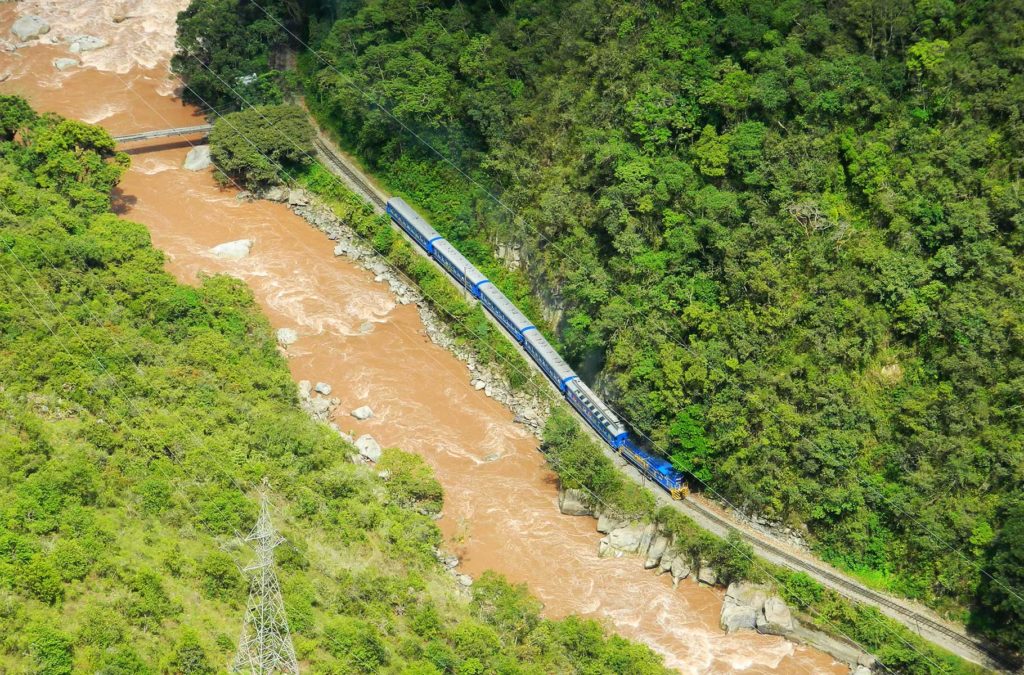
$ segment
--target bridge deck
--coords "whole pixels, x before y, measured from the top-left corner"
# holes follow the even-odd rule
[[[209,124],[195,126],[156,130],[118,136],[112,138],[118,143],[125,143],[162,138],[200,134],[208,134],[213,127]]]

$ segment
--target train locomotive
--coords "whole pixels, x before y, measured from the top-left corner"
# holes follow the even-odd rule
[[[675,499],[681,499],[687,491],[684,475],[665,459],[652,455],[633,443],[624,425],[611,409],[585,384],[522,312],[491,282],[402,199],[394,197],[387,201],[386,212],[393,222],[432,257],[492,315],[524,349],[559,390],[571,406],[580,413],[603,440],[632,464],[645,476],[666,490]]]

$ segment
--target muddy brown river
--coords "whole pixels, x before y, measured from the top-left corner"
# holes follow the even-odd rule
[[[229,274],[247,281],[274,327],[293,327],[301,337],[288,351],[293,378],[328,382],[341,402],[335,420],[345,431],[371,434],[382,443],[422,454],[434,469],[447,494],[441,526],[449,547],[462,558],[461,570],[475,576],[489,568],[528,585],[552,618],[574,613],[597,619],[621,635],[646,643],[682,673],[848,673],[824,654],[772,637],[750,633],[724,634],[717,625],[723,593],[685,580],[674,590],[668,577],[645,572],[636,558],[600,559],[594,519],[563,516],[557,510],[556,482],[537,451],[537,440],[502,406],[472,387],[466,365],[428,340],[414,305],[400,306],[386,284],[375,282],[372,274],[333,254],[333,243],[279,203],[238,201],[236,191],[220,189],[208,172],[191,172],[180,168],[193,140],[172,139],[131,146],[132,166],[120,185],[114,206],[125,217],[147,225],[156,246],[168,254],[168,270],[184,283],[195,283],[200,272]],[[188,0],[28,1],[0,6],[0,92],[24,94],[36,108],[101,125],[115,134],[198,124],[205,120],[173,96],[178,87],[167,66],[174,44],[174,18]],[[23,13],[45,18],[53,29],[41,39],[16,49],[10,24]],[[67,38],[81,33],[102,37],[108,46],[79,55],[80,65],[59,72],[53,60],[70,57]],[[246,238],[256,241],[249,257],[234,261],[217,259],[208,250],[219,243]],[[364,404],[373,408],[374,417],[360,423],[346,412]]]

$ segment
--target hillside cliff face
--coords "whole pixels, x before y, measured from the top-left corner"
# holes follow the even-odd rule
[[[1004,622],[1020,613],[1009,590],[1021,581],[990,558],[1012,543],[999,535],[1020,496],[1024,314],[1019,158],[1024,137],[1020,6],[1006,1],[964,4],[892,2],[686,3],[677,7],[586,0],[554,3],[463,3],[405,12],[393,3],[357,2],[334,24],[320,24],[311,37],[330,64],[308,57],[308,99],[320,118],[435,219],[434,224],[478,261],[492,261],[488,241],[526,241],[528,276],[509,275],[512,289],[532,278],[539,294],[556,287],[565,310],[557,328],[567,355],[579,361],[599,350],[614,405],[686,468],[737,503],[770,519],[809,525],[814,546],[831,561],[870,572],[892,589],[950,608],[977,602],[976,621],[1004,623],[1004,640],[1022,641]],[[424,141],[452,161],[443,163]]]

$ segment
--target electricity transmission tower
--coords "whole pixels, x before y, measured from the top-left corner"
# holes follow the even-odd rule
[[[250,590],[240,642],[232,668],[233,672],[249,672],[255,675],[269,675],[273,673],[299,674],[297,660],[288,625],[282,596],[274,565],[274,549],[285,540],[274,530],[270,517],[267,480],[264,480],[260,495],[260,512],[257,522],[245,541],[250,542],[256,554],[256,560],[244,569],[249,577]]]

